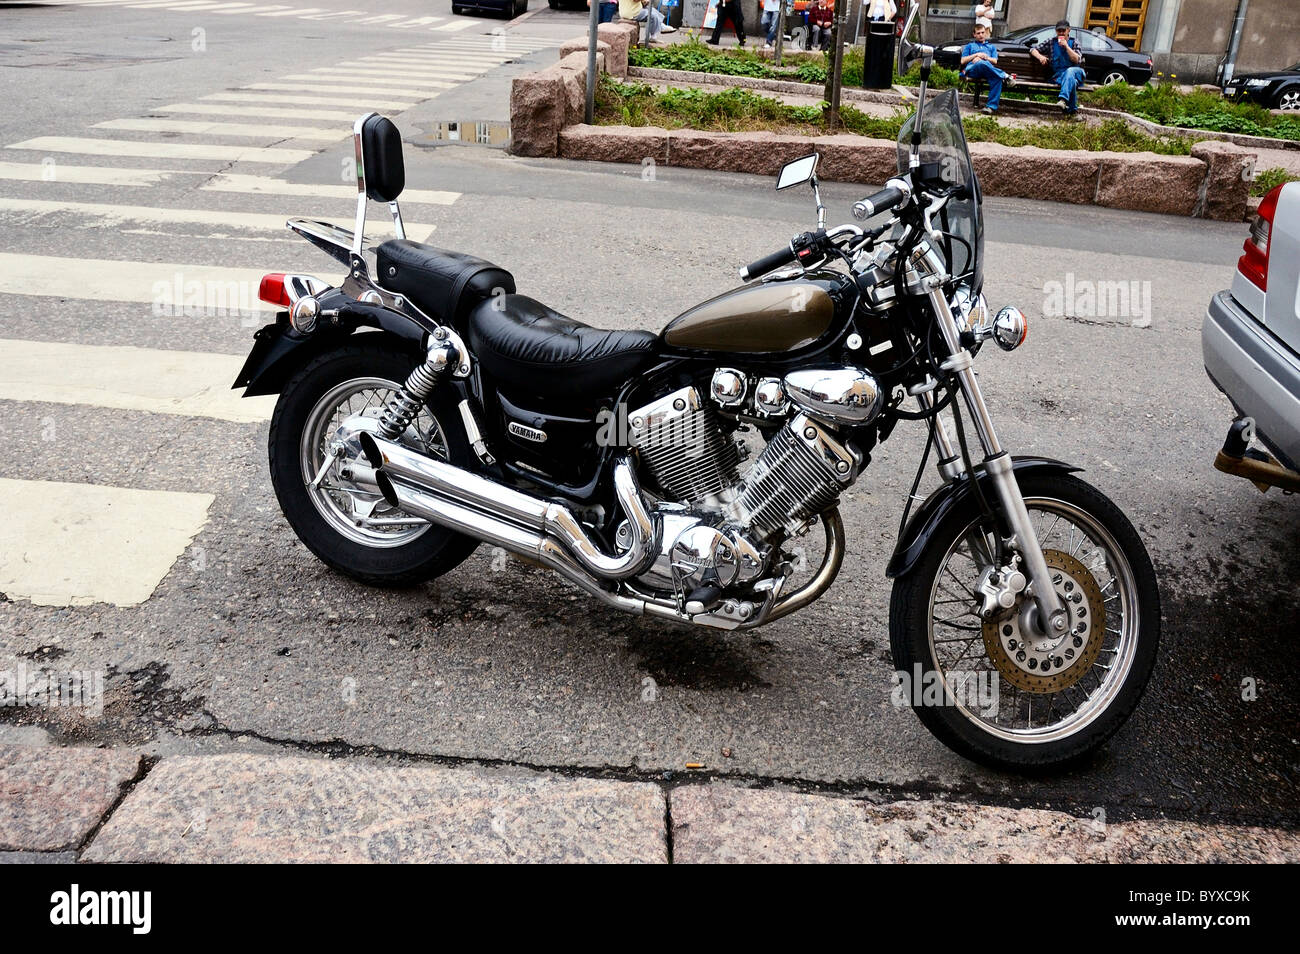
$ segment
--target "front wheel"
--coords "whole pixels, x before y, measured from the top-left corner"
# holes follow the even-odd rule
[[[965,757],[992,767],[1024,772],[1059,769],[1086,758],[1104,744],[1135,709],[1155,665],[1160,625],[1159,595],[1154,569],[1139,535],[1118,507],[1099,491],[1071,475],[1030,475],[1018,481],[1056,590],[1070,614],[1071,625],[1064,636],[1041,637],[1033,625],[1032,598],[1022,592],[1014,607],[990,619],[981,619],[978,586],[993,534],[973,500],[941,526],[915,569],[895,584],[891,601],[891,646],[903,697],[938,739]]]

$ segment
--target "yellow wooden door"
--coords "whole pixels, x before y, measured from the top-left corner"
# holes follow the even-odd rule
[[[1085,29],[1092,30],[1100,28],[1109,36],[1134,50],[1139,50],[1147,12],[1148,0],[1089,0],[1084,25]]]

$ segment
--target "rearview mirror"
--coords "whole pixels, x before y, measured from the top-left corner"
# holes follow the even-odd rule
[[[919,2],[910,5],[908,16],[901,32],[898,46],[897,69],[900,76],[905,75],[910,68],[913,62],[921,57],[921,51],[917,45],[920,39],[918,30],[914,38],[913,29],[916,24],[920,9]]]
[[[819,156],[817,152],[786,163],[779,172],[776,188],[778,191],[807,182],[814,177]]]

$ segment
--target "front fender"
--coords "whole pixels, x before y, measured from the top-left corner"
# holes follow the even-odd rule
[[[912,571],[943,521],[973,498],[974,490],[968,475],[962,475],[938,489],[921,504],[904,529],[886,570],[888,578],[900,578]],[[1081,468],[1048,458],[1030,457],[1014,457],[1013,462],[1013,473],[1034,472],[1065,474],[1080,472]],[[982,464],[974,468],[987,499],[997,500],[997,492]]]
[[[278,393],[293,374],[310,359],[343,343],[360,327],[370,327],[397,338],[415,348],[419,348],[430,330],[413,318],[386,308],[357,302],[336,291],[320,297],[322,308],[339,308],[341,317],[337,324],[321,323],[317,330],[308,335],[300,335],[291,328],[284,312],[275,323],[264,326],[254,334],[255,344],[231,388],[245,388],[244,397]]]

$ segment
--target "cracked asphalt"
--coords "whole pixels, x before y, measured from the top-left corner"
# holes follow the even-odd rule
[[[1131,516],[1156,560],[1164,604],[1164,639],[1154,677],[1136,714],[1091,765],[1061,776],[1029,780],[984,770],[946,751],[909,712],[891,706],[886,564],[925,434],[901,426],[842,504],[850,550],[836,585],[812,608],[751,634],[728,634],[624,616],[590,602],[558,579],[482,548],[456,572],[412,591],[369,590],[326,569],[298,542],[277,509],[266,469],[266,426],[61,404],[0,401],[0,476],[215,494],[205,528],[143,606],[42,607],[0,596],[0,664],[105,671],[104,713],[89,720],[73,710],[0,708],[0,739],[127,747],[150,756],[238,750],[515,766],[633,779],[728,778],[869,796],[926,791],[981,802],[1062,808],[1075,813],[1296,825],[1300,699],[1295,692],[1300,504],[1211,469],[1232,412],[1200,366],[1199,326],[1210,295],[1229,284],[1246,226],[994,198],[987,203],[987,294],[991,304],[1018,303],[1032,320],[1028,345],[1011,356],[984,350],[978,365],[1003,442],[1013,451],[1075,462]],[[401,114],[409,187],[463,192],[456,204],[423,210],[437,244],[482,255],[512,270],[521,291],[596,326],[658,328],[684,308],[734,284],[735,269],[811,225],[810,199],[754,177],[662,168],[647,182],[640,168],[512,158],[493,148],[417,143],[439,120],[504,120],[509,77],[555,56],[538,53]],[[93,100],[77,95],[86,79],[56,65],[0,63],[0,83],[30,92],[29,108],[0,115],[2,143],[43,135],[79,135],[84,126],[243,81],[258,70],[301,68],[401,42],[380,30],[342,32],[322,23],[299,45],[277,24],[203,57],[174,57],[167,90],[123,66],[101,71]],[[145,306],[0,294],[0,337],[245,354],[253,331],[233,318],[160,318]],[[177,249],[167,235],[4,221],[4,251],[331,273],[333,263],[293,236],[263,241],[190,240]],[[152,33],[186,36],[188,19],[145,24],[62,8],[12,11],[17,36],[86,55],[107,45],[124,57],[164,57]],[[1074,279],[1150,282],[1150,327],[1088,313],[1044,314],[1049,284]],[[204,207],[277,212],[294,200],[302,216],[349,215],[347,200],[203,194]],[[293,182],[337,182],[345,142],[282,174]],[[175,207],[197,207],[196,177],[159,186],[155,195]],[[829,221],[845,221],[860,188],[827,184]],[[566,38],[569,22],[547,16],[536,26]],[[52,182],[42,195],[73,200],[75,186]],[[23,195],[24,182],[1,182],[4,194]]]

